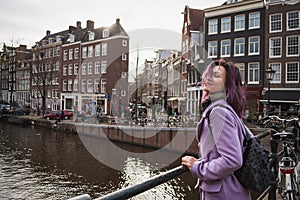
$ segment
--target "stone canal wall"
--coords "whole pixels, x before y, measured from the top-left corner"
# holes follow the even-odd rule
[[[154,127],[126,126],[99,124],[75,123],[71,120],[60,122],[56,124],[52,121],[47,120],[35,117],[27,116],[7,116],[9,123],[18,123],[29,124],[51,128],[61,131],[82,134],[97,137],[107,138],[113,141],[121,142],[153,148],[164,148],[168,150],[179,152],[185,152],[194,155],[198,155],[198,150],[197,143],[195,137],[196,127],[190,128]],[[252,129],[255,134],[262,131],[258,130]]]

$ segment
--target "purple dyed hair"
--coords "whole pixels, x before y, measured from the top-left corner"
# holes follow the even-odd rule
[[[208,80],[212,78],[213,75],[212,70],[215,66],[222,66],[225,68],[226,72],[225,89],[226,87],[226,101],[227,101],[229,105],[231,105],[239,117],[244,118],[245,118],[244,110],[246,98],[245,97],[245,92],[243,88],[240,72],[233,62],[229,61],[227,61],[224,59],[220,59],[210,63],[207,68],[204,72],[202,76],[202,79],[201,83],[203,86],[204,80]]]

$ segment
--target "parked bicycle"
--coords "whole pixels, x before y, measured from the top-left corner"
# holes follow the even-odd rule
[[[276,180],[278,192],[283,199],[292,200],[296,199],[300,199],[300,190],[298,172],[298,167],[299,133],[299,118],[285,119],[281,118],[277,116],[268,116],[273,121],[277,121],[276,126],[275,123],[270,127],[273,131],[271,142],[271,149],[273,157],[273,164],[274,170],[278,175]],[[282,148],[278,154],[278,145],[282,143]]]

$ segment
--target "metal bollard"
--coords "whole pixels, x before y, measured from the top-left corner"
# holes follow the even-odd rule
[[[77,196],[70,199],[68,200],[91,200],[93,199],[89,196],[91,195],[86,194],[82,194],[84,195]]]

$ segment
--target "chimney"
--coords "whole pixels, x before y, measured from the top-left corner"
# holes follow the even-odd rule
[[[49,36],[50,34],[50,30],[47,30],[46,32],[46,36]]]
[[[87,20],[87,29],[92,30],[94,29],[94,22],[90,20]]]
[[[120,24],[120,19],[118,17],[116,20],[116,24]]]
[[[81,22],[79,21],[77,21],[76,26],[78,29],[81,29]]]

